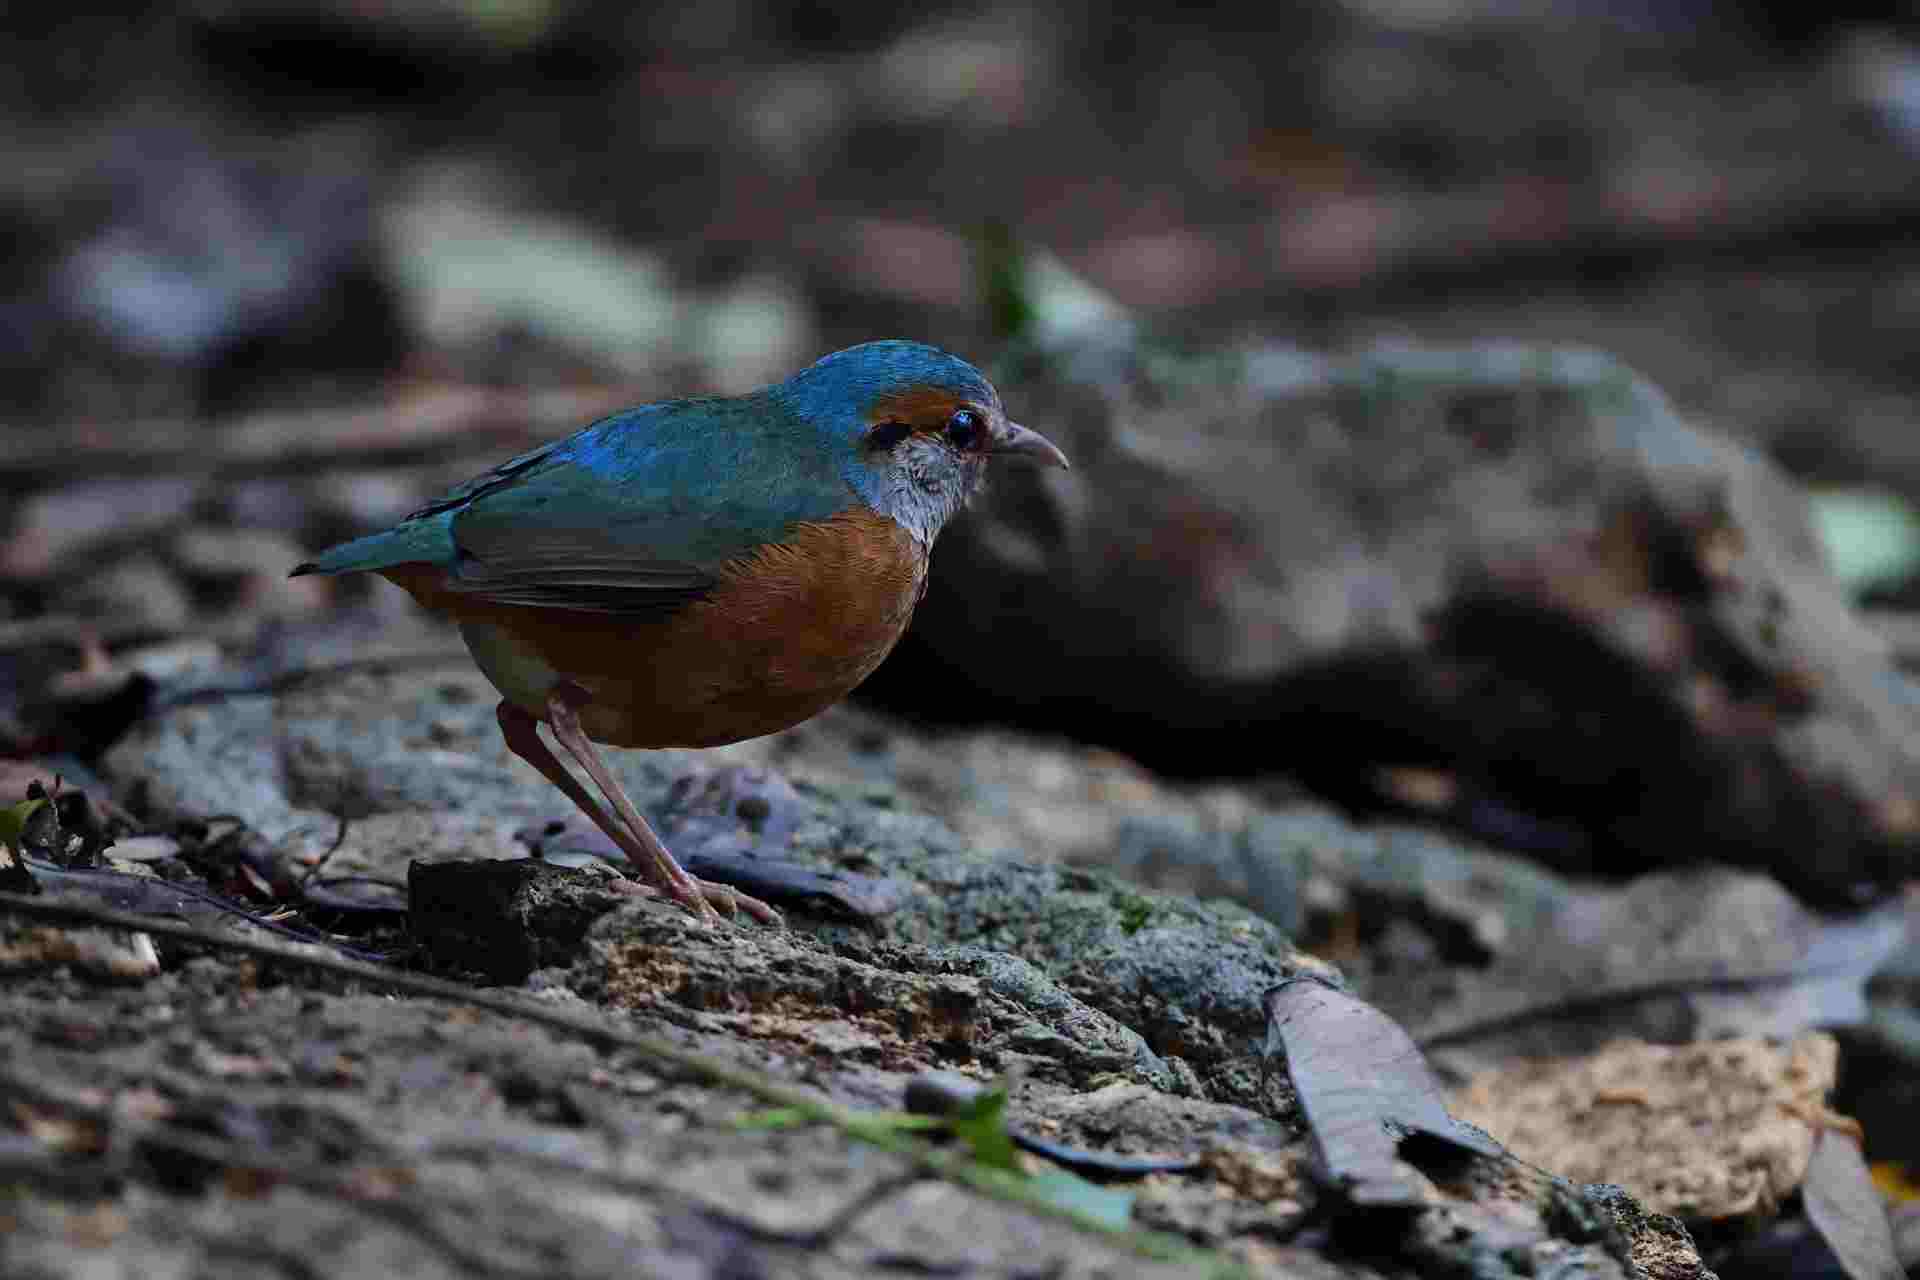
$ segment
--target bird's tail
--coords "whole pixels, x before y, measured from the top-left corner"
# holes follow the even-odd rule
[[[327,575],[380,570],[403,564],[423,562],[444,565],[452,564],[455,550],[448,524],[448,513],[440,513],[427,518],[406,521],[390,529],[337,545],[325,551],[314,560],[297,565],[289,575],[295,577],[313,574]]]

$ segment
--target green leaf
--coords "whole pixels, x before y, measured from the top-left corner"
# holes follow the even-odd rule
[[[859,1112],[849,1121],[847,1131],[854,1136],[869,1140],[880,1135],[914,1134],[945,1130],[943,1118],[924,1116],[895,1111]]]
[[[979,265],[982,294],[992,335],[1004,343],[1023,342],[1031,340],[1035,316],[1025,254],[1006,220],[996,218],[989,221],[979,230],[976,259]]]
[[[906,1135],[938,1130],[949,1134],[965,1145],[967,1158],[962,1164],[943,1166],[967,1185],[1011,1199],[1067,1213],[1095,1228],[1122,1233],[1130,1232],[1135,1193],[1100,1186],[1070,1171],[1051,1167],[1033,1175],[1026,1173],[1005,1122],[1009,1091],[1004,1083],[984,1091],[939,1117],[892,1111],[855,1112],[824,1104],[792,1105],[745,1113],[733,1119],[734,1128],[745,1130],[784,1130],[815,1124],[831,1124],[853,1138],[899,1152]],[[1147,1235],[1134,1241],[1142,1249],[1162,1247]]]
[[[735,1129],[745,1131],[779,1131],[804,1127],[819,1120],[801,1108],[783,1107],[743,1113],[733,1118],[732,1124]]]
[[[11,853],[18,856],[20,852],[19,842],[31,817],[47,803],[45,799],[37,798],[26,800],[7,808],[0,808],[0,844],[4,844]]]
[[[732,1119],[733,1128],[743,1131],[780,1131],[801,1128],[817,1124],[838,1124],[856,1138],[871,1140],[889,1135],[919,1133],[946,1129],[945,1119],[890,1111],[856,1112],[836,1117],[824,1109],[797,1107],[774,1108],[743,1113]]]
[[[967,1144],[975,1160],[989,1167],[1017,1173],[1022,1172],[1016,1149],[1005,1125],[1005,1114],[1008,1098],[1006,1086],[1001,1085],[987,1090],[947,1114],[943,1119],[946,1126],[953,1134]]]
[[[1117,1230],[1129,1227],[1135,1195],[1132,1191],[1100,1186],[1064,1169],[1053,1168],[1032,1175],[1027,1182],[1050,1203],[1076,1212]]]

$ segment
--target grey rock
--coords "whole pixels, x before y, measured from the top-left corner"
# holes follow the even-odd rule
[[[887,963],[974,978],[995,998],[1011,1001],[1048,1034],[1025,1033],[1009,1051],[1048,1060],[1072,1057],[1082,1078],[1116,1070],[1170,1089],[1196,1071],[1206,1090],[1249,1103],[1259,1095],[1251,1056],[1262,1031],[1261,993],[1301,967],[1323,973],[1326,967],[1297,951],[1278,927],[1226,902],[1200,904],[1143,892],[1102,873],[1046,865],[972,848],[943,822],[895,807],[894,793],[858,783],[837,786],[801,785],[802,808],[780,800],[780,828],[792,827],[784,855],[822,869],[885,875],[906,885],[905,904],[884,923],[888,936],[910,946]],[[314,857],[334,840],[340,817],[377,824],[361,837],[392,838],[406,815],[445,814],[449,830],[479,838],[473,850],[415,840],[408,849],[500,856],[497,830],[567,816],[569,806],[542,779],[507,754],[493,722],[492,700],[477,675],[450,673],[423,681],[410,675],[357,675],[276,698],[240,698],[178,709],[141,726],[112,751],[106,766],[121,788],[151,809],[199,815],[233,813],[296,856]],[[644,809],[672,812],[675,779],[712,776],[695,752],[614,753],[616,767]],[[797,920],[828,945],[862,957],[873,943],[864,926]],[[743,970],[730,961],[710,979],[723,991],[745,991]]]
[[[1377,802],[1402,799],[1368,775],[1404,763],[1448,770],[1457,798],[1444,817],[1563,869],[1631,873],[1686,856],[1761,866],[1807,896],[1845,904],[1910,876],[1920,771],[1920,718],[1885,641],[1865,627],[1822,560],[1803,494],[1763,455],[1681,417],[1658,389],[1598,351],[1493,343],[1457,348],[1381,346],[1343,360],[1167,360],[1139,354],[1132,378],[1032,380],[1008,392],[1021,415],[1057,433],[1074,471],[1003,477],[973,518],[948,532],[913,637],[879,679],[881,695],[911,706],[964,670],[954,712],[1077,724],[1159,766],[1286,770]]]

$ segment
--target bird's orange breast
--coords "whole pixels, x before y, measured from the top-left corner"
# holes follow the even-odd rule
[[[787,541],[767,545],[724,566],[713,592],[661,619],[635,620],[613,616],[482,602],[446,589],[442,571],[427,565],[402,565],[385,573],[425,605],[464,621],[487,622],[507,629],[518,643],[593,695],[581,718],[592,738],[620,746],[712,746],[770,733],[805,720],[844,696],[878,666],[902,635],[925,585],[926,551],[904,528],[885,516],[862,509],[799,525]]]

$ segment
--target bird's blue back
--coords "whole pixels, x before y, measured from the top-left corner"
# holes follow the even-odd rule
[[[452,490],[391,529],[332,548],[310,567],[321,573],[353,572],[425,561],[458,573],[477,562],[508,572],[516,563],[554,573],[569,555],[576,575],[591,576],[596,564],[622,558],[638,571],[649,565],[711,574],[721,565],[766,543],[782,541],[799,521],[820,521],[867,501],[875,482],[862,442],[873,407],[887,397],[922,387],[949,390],[957,396],[993,398],[992,388],[972,365],[935,348],[904,341],[881,341],[834,353],[779,384],[740,397],[679,400],[641,406],[601,420],[569,437],[527,453]]]

